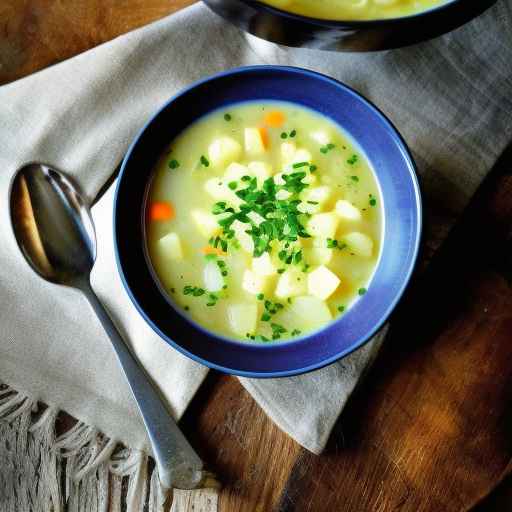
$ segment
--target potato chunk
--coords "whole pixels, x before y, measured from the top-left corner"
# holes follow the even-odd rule
[[[373,250],[373,240],[367,235],[363,233],[359,232],[352,232],[344,235],[343,240],[348,246],[349,250],[355,254],[362,257],[369,258],[372,256]]]
[[[320,266],[308,274],[308,293],[322,300],[325,300],[332,295],[341,282],[337,275],[335,274],[325,266]]]
[[[270,254],[267,251],[260,256],[252,259],[252,270],[257,274],[261,276],[271,276],[276,274],[277,270],[271,260]]]
[[[227,136],[223,136],[216,139],[209,145],[208,152],[209,159],[213,167],[223,167],[236,160],[241,156],[242,148],[240,144],[233,138]]]
[[[268,284],[267,278],[248,269],[243,274],[242,284],[242,288],[249,293],[255,295],[265,292]]]
[[[208,238],[216,234],[220,231],[220,227],[215,216],[211,214],[204,210],[197,209],[191,211],[191,217],[198,231],[204,236]]]
[[[325,239],[330,238],[334,238],[337,228],[339,220],[338,216],[331,212],[327,213],[320,213],[312,216],[307,224],[307,231],[311,236]]]
[[[257,323],[258,309],[257,304],[241,303],[235,303],[229,305],[227,308],[227,313],[229,326],[232,332],[236,334],[244,337],[248,334],[255,334]]]
[[[290,269],[281,274],[278,280],[275,291],[275,296],[281,299],[306,294],[306,276],[304,273],[300,272],[294,268],[290,268]]]
[[[328,264],[331,260],[333,255],[333,250],[325,247],[326,242],[323,243],[324,247],[317,247],[307,248],[303,249],[304,253],[304,257],[305,261],[313,265],[324,265]]]
[[[203,270],[203,277],[204,285],[205,289],[211,292],[217,292],[223,289],[224,283],[224,279],[216,261],[208,261],[205,266]]]
[[[249,174],[248,168],[246,166],[236,162],[233,162],[228,166],[224,175],[224,180],[227,182],[240,180],[242,177]]]
[[[352,222],[360,221],[362,217],[360,210],[354,206],[348,201],[344,200],[338,200],[335,206],[335,210],[337,214],[342,220],[349,221],[354,221]]]
[[[256,128],[250,127],[252,128],[245,128],[244,133],[244,138],[245,150],[248,156],[258,156],[265,153],[265,146],[260,131]]]
[[[253,161],[248,164],[249,175],[256,177],[257,179],[258,186],[261,187],[264,181],[272,175],[272,166],[265,162],[257,161]]]
[[[181,241],[179,236],[177,233],[171,232],[166,235],[158,240],[158,250],[162,257],[166,259],[173,260],[183,260],[183,251]]]
[[[287,306],[274,317],[276,323],[283,325],[290,331],[297,329],[303,332],[317,329],[326,325],[332,320],[332,315],[326,303],[318,298],[313,296],[305,296],[293,297],[291,304]]]

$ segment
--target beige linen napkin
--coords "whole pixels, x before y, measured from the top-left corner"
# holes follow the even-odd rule
[[[10,180],[18,167],[28,161],[44,161],[70,173],[92,200],[122,158],[130,142],[150,114],[179,89],[204,76],[236,66],[251,64],[291,64],[317,70],[343,80],[373,100],[396,124],[410,144],[420,169],[426,194],[441,204],[446,215],[453,217],[459,213],[512,136],[511,29],[511,0],[506,0],[464,28],[435,41],[400,50],[373,54],[341,54],[281,48],[246,35],[224,22],[200,4],[22,80],[0,88],[0,326],[0,379],[36,398],[58,406],[130,447],[148,449],[145,431],[107,339],[94,315],[78,292],[43,282],[28,268],[18,249],[9,225],[8,194]],[[317,453],[322,450],[334,423],[357,382],[379,347],[380,339],[328,368],[304,376],[275,380],[239,380],[278,425],[307,448]],[[93,209],[99,238],[99,257],[93,276],[93,286],[121,326],[123,333],[170,405],[177,418],[181,416],[208,370],[175,352],[158,338],[137,314],[120,283],[114,263],[111,228],[112,188]]]

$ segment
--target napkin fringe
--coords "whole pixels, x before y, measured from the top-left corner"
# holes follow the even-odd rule
[[[103,512],[120,510],[123,504],[129,512],[138,512],[144,509],[153,512],[161,511],[168,498],[167,493],[161,488],[156,470],[148,456],[141,451],[124,447],[115,440],[105,436],[93,427],[79,421],[58,436],[56,430],[59,412],[58,407],[41,405],[36,399],[17,391],[8,385],[0,383],[0,511],[5,512],[64,512]]]

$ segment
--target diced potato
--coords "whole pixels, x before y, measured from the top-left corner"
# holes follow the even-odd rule
[[[244,133],[244,137],[245,149],[246,153],[250,156],[257,156],[265,153],[265,146],[260,131],[256,128],[253,127],[249,128],[245,128]]]
[[[224,178],[227,183],[240,180],[244,175],[250,175],[247,167],[237,162],[233,162],[228,166],[224,175]]]
[[[281,153],[282,161],[283,165],[288,165],[292,160],[296,151],[296,146],[294,142],[283,142],[281,145]]]
[[[332,319],[332,315],[326,303],[318,298],[313,296],[299,296],[292,299],[292,303],[276,314],[274,318],[275,322],[284,326],[290,331],[294,329],[298,329],[303,332],[317,329],[329,323]]]
[[[216,261],[208,261],[205,266],[203,270],[203,277],[204,285],[205,289],[211,292],[216,292],[221,291],[225,283],[220,269],[218,266]]]
[[[255,224],[258,226],[263,222],[265,221],[265,218],[261,216],[261,215],[254,211],[249,211],[251,212],[247,213],[247,217]]]
[[[304,162],[311,162],[312,160],[312,156],[310,152],[308,150],[301,148],[296,151],[291,160],[292,164]]]
[[[352,232],[343,236],[343,241],[347,244],[350,251],[359,256],[367,258],[371,258],[373,251],[373,240],[367,235],[363,233],[359,232]]]
[[[317,202],[322,205],[330,198],[331,194],[331,189],[326,186],[317,186],[319,187],[310,188],[305,190],[304,195],[306,200],[311,201]]]
[[[281,200],[287,200],[292,195],[289,191],[282,189],[276,193],[276,199]]]
[[[243,201],[235,194],[233,190],[229,189],[228,185],[229,181],[219,178],[211,178],[205,182],[204,187],[205,191],[213,198],[218,201],[226,201],[233,206],[239,206]]]
[[[239,220],[235,220],[231,225],[231,229],[235,230],[235,237],[239,242],[242,249],[252,254],[254,250],[254,244],[252,238],[246,231],[250,229],[250,225],[243,223]]]
[[[248,168],[250,176],[255,176],[257,179],[258,186],[261,187],[264,181],[272,175],[272,166],[266,162],[254,161],[248,164]]]
[[[271,276],[277,273],[276,268],[272,262],[270,255],[267,251],[258,257],[252,259],[252,268],[253,272],[261,276]]]
[[[356,207],[352,205],[349,201],[343,200],[338,200],[335,206],[335,210],[338,215],[342,220],[349,221],[354,221],[352,222],[360,221],[362,217],[360,210]]]
[[[225,166],[234,161],[240,158],[242,151],[241,145],[233,138],[227,136],[223,136],[216,139],[209,145],[208,152],[209,159],[212,166],[217,167]]]
[[[329,134],[325,131],[321,130],[320,130],[315,131],[310,133],[310,137],[316,142],[322,146],[326,146],[327,144],[331,142]]]
[[[215,216],[203,210],[192,210],[191,215],[192,219],[198,230],[202,235],[208,238],[216,234],[220,231],[220,227]]]
[[[330,238],[334,238],[339,221],[338,216],[332,212],[327,213],[320,213],[312,216],[307,224],[307,231],[311,236],[325,239]]]
[[[326,241],[322,240],[323,247],[318,247],[306,248],[302,251],[304,251],[304,258],[307,263],[314,265],[327,265],[331,261],[333,254],[333,250],[326,247]]]
[[[303,273],[291,267],[290,269],[281,274],[278,280],[276,288],[274,293],[277,298],[283,299],[305,294],[306,292],[306,275]]]
[[[331,194],[331,188],[324,186],[318,186],[320,187],[308,188],[301,194],[303,203],[299,204],[298,210],[304,213],[309,213],[311,214],[316,213],[321,210],[326,201],[328,200]],[[308,202],[310,201],[318,204],[312,204]]]
[[[251,270],[247,269],[243,275],[242,284],[242,288],[249,293],[255,295],[265,292],[268,284],[268,281],[266,277],[256,273]]]
[[[325,301],[337,289],[341,281],[336,274],[335,274],[324,265],[318,267],[308,274],[308,293]]]
[[[158,250],[162,257],[166,259],[175,260],[179,260],[183,259],[183,253],[181,241],[179,236],[177,233],[171,232],[166,235],[158,240]]]
[[[257,326],[258,310],[257,304],[241,303],[236,303],[228,305],[227,312],[229,326],[233,333],[244,337],[248,334],[254,334]]]

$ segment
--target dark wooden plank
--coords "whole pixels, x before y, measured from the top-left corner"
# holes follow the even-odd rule
[[[192,0],[72,0],[65,1],[55,0],[1,0],[0,5],[0,85],[22,77],[73,56],[127,32],[161,18],[196,1]]]

